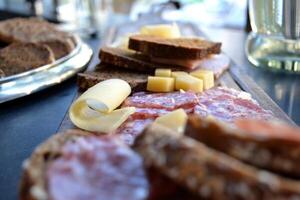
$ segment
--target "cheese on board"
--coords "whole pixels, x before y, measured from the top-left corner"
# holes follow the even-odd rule
[[[180,75],[176,77],[175,84],[175,89],[178,90],[183,89],[181,90],[187,91],[192,90],[190,91],[198,92],[202,92],[203,90],[203,80],[196,78],[190,75]]]
[[[131,92],[131,88],[129,84],[125,81],[120,79],[110,79],[103,81],[90,88],[79,97],[75,102],[76,103],[83,101],[91,108],[98,111],[106,113],[108,113],[115,109],[128,97]]]
[[[199,69],[199,70],[194,71],[189,74],[191,75],[202,80],[203,80],[203,86],[204,90],[206,90],[212,88],[214,85],[214,75],[212,71],[208,70]]]
[[[171,72],[172,74],[171,69],[157,68],[155,71],[155,76],[162,77],[171,77]]]
[[[176,24],[160,24],[158,25],[148,25],[144,26],[140,29],[140,33],[146,35],[151,35],[160,37],[165,38],[178,38],[181,36],[179,28]]]
[[[155,92],[169,92],[174,91],[174,85],[175,81],[174,78],[168,77],[164,77],[148,76],[147,89],[148,91]]]
[[[173,130],[180,135],[182,135],[184,131],[187,119],[187,115],[183,109],[177,109],[165,115],[161,116],[156,119],[154,123],[157,123],[166,127]]]
[[[188,75],[188,73],[183,71],[175,71],[171,73],[171,77],[174,77],[175,78],[182,75]]]
[[[106,134],[112,133],[124,122],[126,121],[129,116],[135,112],[135,108],[133,107],[126,107],[112,111],[111,113],[102,113],[94,110],[90,108],[87,104],[82,101],[79,102],[72,105],[69,115],[72,122],[78,127],[84,130],[95,132],[104,133],[108,133]]]

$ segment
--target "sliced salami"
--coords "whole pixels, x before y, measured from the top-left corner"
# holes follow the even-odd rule
[[[228,122],[232,123],[235,119],[248,118],[252,118],[266,120],[274,119],[274,116],[271,111],[266,110],[261,107],[254,99],[252,99],[250,94],[245,92],[239,91],[233,89],[222,87],[219,87],[208,90],[201,94],[199,94],[199,105],[195,107],[195,113],[203,117],[210,115],[222,121]]]
[[[121,200],[125,199],[138,200],[147,199],[149,187],[148,181],[144,172],[142,160],[139,156],[115,137],[99,137],[91,136],[79,138],[74,141],[70,141],[65,144],[62,149],[61,156],[53,161],[49,166],[47,171],[48,189],[50,195],[50,199],[55,200],[67,200],[65,199],[80,200],[86,199],[93,200]]]

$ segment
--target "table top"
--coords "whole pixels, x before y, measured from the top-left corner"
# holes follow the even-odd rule
[[[76,78],[74,77],[66,82],[26,97],[9,102],[0,105],[0,187],[1,199],[11,200],[18,198],[18,186],[21,173],[22,162],[29,156],[36,146],[55,133],[56,133],[76,93]],[[223,50],[249,75],[257,82],[257,84],[286,112],[299,126],[300,122],[300,76],[275,73],[261,68],[253,67],[248,61],[244,52],[244,46],[247,35],[243,30],[220,29],[204,29],[204,31],[211,39],[223,42]],[[89,39],[85,41],[94,49],[94,56],[90,65],[95,65],[98,61],[98,55],[100,40],[96,39]]]

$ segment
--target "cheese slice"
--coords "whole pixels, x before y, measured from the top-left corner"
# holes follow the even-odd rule
[[[77,99],[75,103],[81,102],[82,101],[86,103],[89,107],[93,109],[104,113],[108,113],[112,111],[116,108],[128,97],[131,92],[131,88],[129,84],[125,81],[120,79],[109,79],[104,81],[103,81],[90,88],[85,92]]]
[[[192,90],[190,91],[198,92],[202,92],[203,90],[203,80],[199,79],[187,74],[188,75],[180,75],[176,77],[175,82],[175,89],[178,90],[183,89],[181,90],[187,91]]]
[[[89,107],[83,100],[72,105],[69,114],[71,121],[78,127],[84,130],[95,132],[104,133],[108,133],[106,134],[112,133],[132,114],[136,111],[134,107],[127,107],[115,110],[110,113],[102,113],[94,110]]]
[[[164,38],[178,38],[181,36],[179,28],[176,24],[160,24],[158,25],[151,25],[143,26],[140,30],[140,32],[141,34],[150,35],[156,36]]]
[[[208,70],[199,69],[199,70],[194,71],[189,74],[191,75],[202,80],[203,80],[203,88],[206,90],[212,88],[214,85],[214,75],[212,71]]]
[[[155,70],[155,76],[162,77],[171,77],[171,72],[172,74],[171,69],[159,68],[158,68]]]
[[[187,119],[187,115],[183,109],[178,109],[176,110],[171,112],[167,114],[157,118],[154,123],[157,123],[175,131],[179,135],[183,135]]]
[[[147,86],[147,90],[153,92],[169,92],[174,91],[174,85],[175,81],[174,78],[168,77],[163,77],[149,76],[148,79]]]

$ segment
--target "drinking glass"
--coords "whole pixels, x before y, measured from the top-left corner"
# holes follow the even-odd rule
[[[288,71],[296,73],[300,73],[300,0],[249,0],[249,14],[252,31],[248,36],[246,44],[246,53],[250,62],[256,66],[262,67],[266,67]]]

